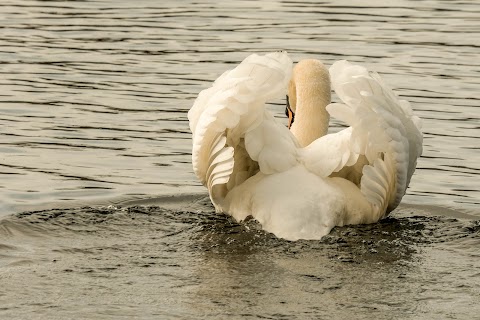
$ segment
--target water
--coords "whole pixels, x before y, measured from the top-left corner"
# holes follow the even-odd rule
[[[6,0],[0,7],[1,24],[0,41],[0,256],[0,318],[39,319],[195,318],[303,318],[472,319],[480,312],[479,210],[480,188],[478,156],[479,120],[479,5],[474,1],[366,1],[353,7],[350,1],[301,2],[297,1],[241,1],[217,3],[212,1],[22,1]],[[323,241],[285,242],[261,231],[253,221],[240,225],[225,217],[214,214],[204,190],[193,175],[190,162],[191,143],[186,114],[197,94],[221,73],[254,52],[262,53],[286,49],[294,60],[317,57],[329,65],[339,59],[347,59],[379,72],[397,93],[411,102],[416,113],[424,119],[424,152],[402,205],[390,218],[375,225],[338,228]],[[269,108],[282,118],[284,101],[275,101]],[[334,121],[332,132],[342,125]]]

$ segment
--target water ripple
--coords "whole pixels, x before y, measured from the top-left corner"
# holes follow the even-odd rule
[[[479,214],[477,205],[480,195],[477,139],[480,135],[478,105],[480,98],[478,92],[480,65],[476,62],[479,30],[476,21],[480,9],[476,3],[465,1],[445,1],[417,2],[402,0],[388,6],[379,3],[353,4],[345,0],[324,2],[298,1],[261,2],[241,1],[218,4],[207,1],[174,3],[170,1],[159,3],[143,0],[133,5],[126,1],[19,1],[6,0],[0,9],[3,23],[0,38],[1,87],[0,102],[1,198],[0,216],[14,212],[27,204],[92,200],[91,188],[99,188],[96,197],[122,197],[129,194],[148,196],[171,192],[174,186],[182,186],[184,192],[202,190],[193,174],[190,163],[191,142],[186,114],[197,94],[226,69],[236,64],[251,52],[263,52],[282,49],[290,52],[295,59],[318,57],[329,64],[340,58],[363,64],[382,74],[399,95],[411,101],[414,109],[424,119],[425,149],[405,201],[451,207]],[[283,100],[270,105],[276,116],[282,118]],[[343,126],[333,121],[334,132]]]
[[[185,195],[156,200],[164,206],[147,205],[144,199],[130,205],[25,212],[0,221],[0,268],[7,276],[3,278],[3,288],[8,288],[7,298],[29,296],[18,309],[7,299],[0,310],[1,315],[19,318],[18,311],[30,315],[41,310],[46,317],[71,314],[95,320],[100,313],[111,318],[118,317],[117,310],[124,316],[166,317],[195,318],[200,314],[213,319],[223,319],[225,314],[236,315],[250,314],[252,318],[321,318],[344,319],[353,316],[360,319],[371,319],[372,311],[379,319],[400,318],[406,314],[437,316],[445,303],[455,300],[455,313],[464,318],[475,317],[476,290],[480,280],[478,269],[478,246],[480,239],[480,221],[412,214],[412,209],[403,206],[389,218],[375,224],[337,228],[321,241],[285,241],[265,232],[252,220],[239,224],[226,215],[216,215],[207,195]],[[91,313],[86,306],[94,306],[95,314]],[[342,300],[339,310],[339,296],[349,298]],[[76,304],[67,303],[75,297]],[[109,308],[114,301],[115,309]]]

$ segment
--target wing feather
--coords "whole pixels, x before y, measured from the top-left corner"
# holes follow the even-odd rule
[[[302,160],[308,169],[322,177],[340,177],[350,180],[359,187],[362,193],[378,212],[379,217],[392,210],[398,205],[405,192],[416,165],[416,160],[422,152],[422,137],[419,118],[414,115],[407,101],[399,101],[392,91],[386,86],[377,74],[370,73],[363,67],[353,65],[345,61],[338,61],[329,69],[333,87],[343,103],[333,103],[326,107],[331,116],[348,123],[350,127],[339,132],[321,137],[302,150]]]
[[[350,151],[366,156],[368,162],[363,168],[360,187],[361,191],[371,203],[378,207],[379,213],[392,211],[398,204],[405,193],[411,177],[415,169],[416,161],[422,151],[422,135],[420,131],[420,119],[414,115],[408,102],[398,99],[377,74],[368,72],[365,68],[353,65],[345,61],[338,61],[330,69],[333,88],[345,105],[333,104],[327,107],[330,114],[348,123],[352,127]]]
[[[285,52],[259,56],[255,54],[251,55],[235,68],[222,74],[211,87],[201,92],[188,114],[190,128],[193,135],[192,161],[194,170],[200,181],[209,189],[210,197],[217,210],[222,211],[221,202],[228,191],[260,170],[267,173],[283,170],[296,161],[294,139],[285,127],[278,123],[265,108],[265,102],[274,97],[283,96],[291,74],[292,62]],[[282,161],[278,161],[279,152],[286,156]]]

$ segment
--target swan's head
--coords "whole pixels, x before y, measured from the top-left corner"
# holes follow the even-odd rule
[[[307,140],[315,139],[327,133],[329,117],[325,109],[330,102],[331,94],[329,70],[319,61],[314,59],[306,59],[299,62],[295,65],[289,85],[288,90],[286,114],[289,118],[289,127],[300,142],[299,136],[308,134],[309,138]],[[308,143],[306,141],[300,144]],[[314,128],[316,126],[321,128]]]

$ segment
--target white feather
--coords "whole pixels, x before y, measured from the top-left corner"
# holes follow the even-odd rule
[[[404,194],[415,168],[416,162],[422,151],[421,120],[413,114],[410,103],[398,99],[377,74],[368,72],[366,68],[343,61],[336,62],[330,69],[332,85],[342,102],[324,106],[330,115],[351,126],[339,132],[319,137],[303,149],[289,130],[275,119],[264,107],[267,100],[284,96],[292,71],[292,63],[286,52],[263,55],[251,55],[235,68],[222,74],[211,87],[201,92],[187,115],[193,135],[192,162],[194,170],[200,180],[208,189],[217,211],[227,212],[240,221],[251,215],[261,223],[264,229],[286,239],[318,239],[328,233],[335,225],[375,222],[397,206]],[[322,72],[321,64],[312,61],[303,63],[303,74],[294,73],[289,87],[298,86],[296,93],[296,113],[310,101],[315,102],[315,98],[308,95],[318,91],[312,86],[330,85],[322,82],[330,77],[321,75],[316,78],[315,72]]]

